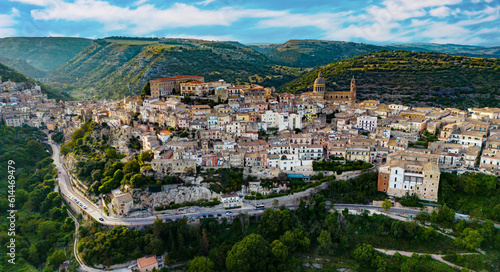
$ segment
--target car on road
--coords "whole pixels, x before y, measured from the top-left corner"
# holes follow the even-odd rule
[[[88,208],[85,206],[82,207],[86,210]]]
[[[208,214],[209,219],[210,218],[213,218],[215,216],[212,214]]]
[[[200,219],[200,216],[197,216],[194,218],[199,219]]]
[[[206,214],[202,214],[202,217],[205,218],[208,216]]]
[[[188,219],[190,220],[195,218],[193,216],[189,216]]]
[[[172,222],[173,220],[169,218],[167,218],[166,217],[165,222]]]
[[[227,215],[231,215],[234,214],[230,211],[227,211],[226,214]]]
[[[100,221],[104,221],[104,219],[103,218],[99,218]]]
[[[221,217],[222,215],[221,214],[217,214],[217,217]]]

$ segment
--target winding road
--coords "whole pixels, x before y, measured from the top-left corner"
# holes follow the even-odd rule
[[[211,214],[213,215],[220,214],[225,217],[226,209],[213,210],[210,212],[188,213],[173,215],[159,215],[136,218],[120,218],[108,216],[96,205],[81,194],[75,191],[71,183],[69,175],[65,168],[62,165],[60,153],[60,146],[51,141],[47,142],[52,146],[54,163],[59,172],[59,181],[58,185],[63,196],[68,202],[72,208],[78,212],[84,212],[100,223],[106,225],[137,226],[151,225],[157,217],[166,220],[177,220],[185,217],[200,217],[204,214]],[[290,204],[292,200],[298,197],[302,197],[307,195],[318,188],[311,188],[305,191],[297,193],[291,196],[286,196],[259,201],[259,204],[265,204],[266,208],[272,208],[272,200],[278,200],[280,204],[292,209],[297,206]],[[350,210],[356,210],[361,209],[383,211],[382,207],[370,205],[344,204],[334,204],[335,208],[340,210],[346,208]],[[253,215],[262,213],[264,210],[257,210],[253,207],[247,207],[231,210],[234,216],[241,214]],[[415,215],[421,211],[414,208],[391,208],[389,213],[394,214],[398,214]],[[77,199],[81,203],[88,208],[86,210],[76,204],[73,198]],[[324,188],[328,184],[324,183],[318,186]],[[500,228],[500,224],[495,224],[495,227]]]

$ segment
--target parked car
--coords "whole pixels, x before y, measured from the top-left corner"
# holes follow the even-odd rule
[[[214,215],[212,214],[208,214],[209,219],[210,218],[214,217]]]
[[[221,214],[217,214],[217,217],[221,217],[222,215]]]
[[[229,211],[228,212],[227,210],[226,215],[232,215],[233,213]]]
[[[100,221],[104,221],[104,219],[103,218],[99,218]]]
[[[202,217],[205,218],[208,216],[206,214],[202,214]]]

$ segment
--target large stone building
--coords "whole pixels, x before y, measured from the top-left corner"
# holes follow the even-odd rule
[[[180,91],[180,83],[189,81],[193,81],[204,82],[204,78],[200,76],[184,75],[180,75],[175,77],[167,78],[163,78],[155,79],[150,81],[151,96],[155,98],[159,98],[158,97],[172,94],[173,91]]]
[[[350,87],[350,91],[346,92],[347,91],[326,91],[326,83],[320,71],[318,74],[318,78],[314,81],[313,92],[312,96],[322,98],[329,101],[336,101],[353,105],[356,103],[356,85],[354,76],[351,80]]]
[[[397,197],[402,197],[408,194],[414,194],[423,200],[432,201],[437,201],[440,175],[440,171],[437,163],[433,162],[414,161],[394,160],[389,164],[379,168],[378,185],[378,190],[385,192],[389,195]]]

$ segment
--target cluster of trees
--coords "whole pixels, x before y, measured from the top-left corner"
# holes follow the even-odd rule
[[[355,203],[366,204],[374,200],[383,200],[387,198],[387,193],[377,191],[378,172],[367,172],[369,173],[364,173],[353,179],[347,180],[341,180],[330,182],[327,188],[321,192],[326,197],[332,199],[332,202],[337,203]]]
[[[88,222],[82,226],[79,248],[85,261],[91,264],[101,264],[108,265],[125,262],[146,255],[157,255],[166,254],[166,262],[188,261],[187,271],[290,271],[301,270],[302,256],[312,254],[341,257],[342,259],[351,260],[358,264],[361,270],[387,268],[379,271],[411,271],[407,268],[414,267],[418,271],[452,271],[451,267],[436,262],[426,257],[414,256],[410,258],[400,256],[390,257],[375,252],[373,248],[378,247],[432,253],[446,251],[461,251],[450,238],[444,237],[432,228],[424,228],[415,223],[398,221],[379,215],[370,216],[366,213],[361,215],[349,215],[347,210],[328,213],[323,195],[317,194],[307,202],[302,200],[294,211],[284,207],[265,210],[258,222],[255,217],[242,214],[236,217],[229,223],[226,218],[219,220],[212,218],[202,219],[199,225],[189,225],[186,218],[181,220],[167,223],[157,219],[153,225],[141,230],[136,230],[118,226],[108,229],[95,222]]]
[[[437,130],[435,134],[428,133],[427,129],[419,139],[418,141],[409,143],[409,147],[427,149],[428,147],[429,142],[433,142],[438,141],[438,140],[439,131]]]
[[[241,186],[247,182],[244,178],[243,173],[243,168],[221,168],[223,169],[218,169],[214,171],[210,170],[206,170],[209,172],[207,173],[208,177],[203,181],[205,182],[212,183],[209,188],[212,190],[219,193],[224,193],[241,190]]]
[[[316,171],[335,171],[338,175],[342,174],[342,172],[346,171],[363,170],[371,168],[373,166],[372,164],[361,161],[345,161],[345,163],[343,163],[339,161],[320,161],[322,162],[313,161],[313,170]]]
[[[62,132],[56,132],[52,134],[51,139],[55,142],[61,144],[64,142],[64,133]]]
[[[498,271],[498,265],[495,264],[500,263],[500,253],[490,253],[486,255],[478,254],[471,254],[463,255],[454,253],[456,254],[451,254],[443,257],[443,259],[450,262],[471,270],[480,271]]]
[[[8,182],[8,174],[7,163],[10,159],[16,163],[10,166],[15,167],[15,194],[16,226],[15,230],[16,248],[16,265],[9,264],[5,246],[1,246],[0,271],[30,271],[34,270],[53,271],[64,261],[70,258],[65,252],[71,252],[74,228],[74,223],[67,215],[66,206],[62,206],[62,197],[53,190],[57,171],[50,156],[50,147],[39,142],[46,139],[44,134],[35,129],[8,127],[0,124],[0,174],[0,193],[2,197],[0,201],[0,211],[6,211],[12,209],[7,198]],[[10,221],[4,214],[0,218],[0,244],[7,245],[10,238],[15,238],[8,235]]]
[[[456,245],[467,250],[473,250],[477,248],[500,252],[500,230],[496,229],[492,221],[489,220],[485,221],[471,220],[473,221],[456,220],[454,211],[445,205],[430,213],[422,212],[416,216],[416,220],[424,224],[430,222],[437,228],[441,227],[446,228],[451,228],[456,237],[455,242]]]
[[[478,173],[466,173],[459,176],[454,174],[446,173],[442,173],[440,177],[439,202],[442,204],[446,203],[447,206],[462,213],[469,214],[474,217],[478,217],[498,221],[500,221],[500,180],[495,176]]]
[[[176,177],[166,176],[161,179],[157,180],[148,175],[144,175],[141,169],[149,172],[150,168],[149,162],[154,158],[152,151],[146,151],[135,157],[136,158],[125,163],[120,162],[124,155],[117,153],[116,149],[106,144],[108,138],[104,132],[101,136],[95,136],[106,130],[101,125],[88,121],[81,126],[81,128],[75,131],[71,137],[71,141],[61,147],[61,153],[66,154],[71,152],[79,159],[76,165],[78,179],[89,185],[89,193],[100,194],[108,193],[113,189],[123,185],[127,185],[133,188],[139,188],[146,185],[159,185],[177,183],[182,183],[182,180]]]

